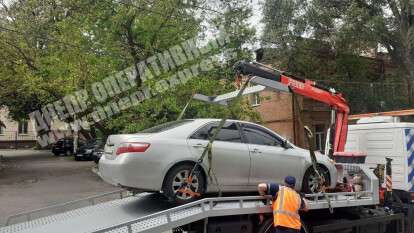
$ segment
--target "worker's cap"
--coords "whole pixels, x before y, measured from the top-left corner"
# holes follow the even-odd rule
[[[296,181],[295,177],[291,176],[286,176],[285,178],[285,182],[286,184],[291,186],[295,186]]]

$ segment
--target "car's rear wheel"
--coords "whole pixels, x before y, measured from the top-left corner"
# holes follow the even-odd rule
[[[163,188],[162,189],[164,194],[171,201],[175,203],[182,204],[188,203],[193,201],[197,199],[204,194],[204,185],[205,185],[203,173],[199,170],[196,170],[193,174],[191,182],[188,182],[186,186],[182,187],[183,182],[187,181],[189,175],[194,165],[188,164],[183,164],[174,167],[168,172],[164,180]],[[185,192],[182,191],[185,190]]]
[[[312,166],[310,167],[309,167],[305,173],[303,180],[302,187],[302,191],[305,193],[320,193],[322,190],[321,181],[320,183],[320,178],[315,171]],[[330,183],[330,177],[329,170],[323,166],[319,165],[318,167],[318,171],[320,175],[324,178],[325,182],[324,185],[329,187]]]
[[[65,153],[66,157],[67,156],[73,155],[72,154],[71,150],[66,150]]]

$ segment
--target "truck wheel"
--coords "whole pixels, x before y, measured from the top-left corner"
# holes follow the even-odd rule
[[[257,232],[258,233],[273,233],[274,231],[273,222],[273,218],[266,218],[268,219],[264,220],[262,224],[261,223]]]
[[[319,178],[315,172],[312,166],[310,167],[309,167],[305,173],[303,180],[302,187],[302,191],[307,194],[312,193],[317,193],[321,192],[321,187],[319,183]],[[324,167],[319,165],[318,168],[319,173],[324,177],[325,181],[325,185],[328,186],[330,185],[330,177],[329,170]]]
[[[259,227],[257,233],[274,233],[275,231],[274,227],[273,226],[273,217],[270,217],[263,221],[263,222]],[[305,230],[303,226],[302,227],[300,232],[302,233],[305,232],[310,232],[306,230]],[[307,227],[306,229],[308,229]]]
[[[162,189],[165,196],[171,201],[178,204],[183,204],[191,202],[199,198],[199,196],[193,196],[187,193],[177,192],[181,186],[182,182],[186,180],[189,174],[193,167],[193,165],[189,164],[183,164],[172,168],[167,174],[164,180],[163,187]],[[204,187],[205,185],[204,180],[204,176],[200,170],[194,172],[192,182],[186,187],[193,192],[199,193],[201,197],[204,193]]]

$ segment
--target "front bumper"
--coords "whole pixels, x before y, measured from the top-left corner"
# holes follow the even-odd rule
[[[87,150],[82,150],[77,152],[75,156],[80,157],[91,157],[93,154],[93,149],[85,149]]]

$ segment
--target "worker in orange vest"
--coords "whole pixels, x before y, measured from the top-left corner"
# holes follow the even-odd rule
[[[300,210],[307,211],[308,209],[308,205],[306,199],[302,197],[294,190],[296,181],[295,177],[291,176],[287,176],[284,181],[285,185],[280,185],[273,183],[270,184],[262,183],[258,185],[258,190],[261,195],[270,195],[273,197],[272,204],[275,233],[299,233],[301,228],[301,224],[299,212]]]

